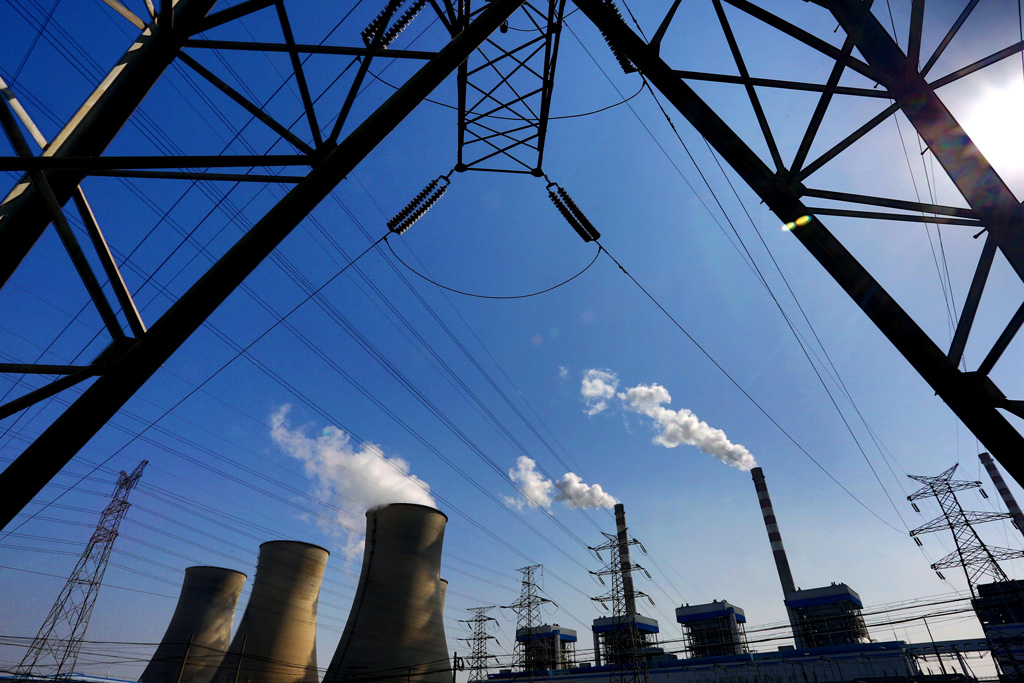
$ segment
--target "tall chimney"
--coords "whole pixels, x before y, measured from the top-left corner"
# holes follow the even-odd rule
[[[619,503],[614,506],[616,524],[621,575],[622,579],[626,613],[635,616],[636,612],[634,585],[632,575],[632,567],[629,550],[629,542],[623,504]]]
[[[443,623],[443,613],[446,582],[439,577],[446,515],[431,506],[401,503],[368,510],[364,555],[360,578],[344,632],[322,683],[341,683],[359,681],[381,683],[451,683],[452,675]]]
[[[319,590],[329,553],[319,546],[297,541],[272,541],[261,544],[251,595],[229,650],[215,676],[214,683],[243,683],[260,681],[278,683],[318,683],[319,677],[316,655],[316,621]]]
[[[999,494],[1003,500],[1006,507],[1012,516],[1013,522],[1020,532],[1024,534],[1024,514],[1010,491],[990,454],[986,452],[979,453],[979,458],[984,465]]]
[[[796,588],[781,537],[769,494],[761,467],[754,467],[751,472],[772,550],[784,595],[794,592]]]
[[[198,566],[186,568],[180,595],[174,612],[161,642],[139,680],[144,683],[209,683],[222,661],[230,643],[233,618],[240,592],[247,576],[234,570],[216,567]]]

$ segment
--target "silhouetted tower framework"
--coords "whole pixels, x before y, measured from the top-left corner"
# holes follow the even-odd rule
[[[552,601],[540,595],[535,576],[544,569],[540,564],[523,567],[517,570],[522,574],[521,591],[520,598],[505,607],[512,610],[517,614],[516,634],[530,633],[541,624],[541,606]],[[531,647],[528,639],[520,641],[517,636],[515,645],[512,670],[514,679],[533,681],[536,664],[533,656],[535,652]]]
[[[473,614],[473,618],[458,620],[471,626],[472,634],[469,638],[458,638],[471,646],[471,654],[465,658],[469,673],[468,682],[486,681],[489,661],[497,657],[488,653],[487,644],[489,640],[496,640],[496,638],[488,633],[488,629],[492,622],[496,624],[496,619],[486,615],[495,606],[482,606],[468,609]]]
[[[616,628],[604,637],[604,659],[612,666],[610,683],[651,683],[646,660],[642,653],[647,644],[646,638],[642,636],[637,625],[636,597],[645,597],[653,604],[653,600],[643,592],[635,590],[632,575],[634,568],[650,576],[646,569],[630,561],[629,546],[637,545],[646,553],[640,541],[629,537],[624,515],[624,505],[616,504],[615,511],[617,534],[602,532],[606,539],[601,545],[589,548],[600,558],[600,551],[609,551],[609,561],[602,570],[591,573],[604,583],[603,577],[611,578],[611,586],[609,592],[591,599],[606,606],[611,603],[613,616],[616,621]]]
[[[982,487],[980,481],[953,480],[952,476],[957,468],[956,464],[937,476],[907,475],[924,486],[908,496],[908,501],[914,501],[932,497],[936,498],[942,511],[942,515],[910,532],[913,537],[927,533],[948,530],[952,532],[956,549],[933,564],[931,568],[937,571],[948,568],[962,567],[973,597],[977,597],[976,584],[987,578],[996,581],[1009,581],[1007,576],[997,561],[1024,557],[1024,551],[988,546],[980,538],[972,525],[1012,518],[1010,513],[964,511],[955,494],[959,491]]]
[[[131,491],[137,484],[148,461],[142,461],[130,475],[121,470],[111,501],[102,512],[94,532],[69,578],[17,670],[15,679],[43,676],[55,679],[68,678],[75,668],[98,592],[120,524],[130,506],[127,499]]]

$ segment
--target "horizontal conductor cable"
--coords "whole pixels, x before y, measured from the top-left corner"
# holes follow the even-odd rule
[[[442,289],[454,293],[475,298],[498,300],[508,300],[529,298],[553,291],[571,282],[585,273],[597,260],[600,255],[600,249],[597,250],[592,260],[581,270],[564,281],[544,289],[523,294],[511,295],[490,295],[465,291],[442,284],[415,269],[401,258],[395,251],[389,240],[385,238],[385,242],[394,258],[410,272],[427,282]]]

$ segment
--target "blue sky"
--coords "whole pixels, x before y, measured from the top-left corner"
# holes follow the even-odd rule
[[[150,460],[113,555],[88,633],[89,640],[153,643],[163,634],[185,566],[213,563],[253,574],[259,542],[286,537],[321,544],[332,551],[320,606],[319,663],[326,667],[340,635],[358,574],[358,531],[366,505],[423,495],[394,478],[389,495],[326,463],[340,453],[346,467],[399,458],[449,518],[443,574],[450,582],[446,620],[452,650],[468,606],[511,603],[518,594],[517,566],[544,563],[543,590],[560,607],[544,617],[582,632],[600,612],[587,597],[604,591],[586,573],[601,565],[580,543],[595,545],[615,526],[609,510],[508,505],[519,494],[508,475],[522,455],[532,459],[545,480],[560,480],[568,471],[625,504],[630,527],[651,554],[638,559],[654,576],[637,584],[654,598],[665,641],[678,639],[673,608],[723,598],[746,609],[751,626],[786,618],[750,475],[685,444],[666,448],[654,420],[613,395],[599,413],[580,394],[585,373],[597,369],[617,378],[617,392],[657,383],[672,397],[663,407],[688,411],[748,450],[764,468],[798,585],[806,588],[844,580],[872,606],[966,590],[952,569],[941,582],[927,566],[951,549],[950,540],[933,534],[919,550],[906,533],[939,511],[909,509],[907,474],[936,474],[958,461],[964,478],[981,479],[977,442],[803,248],[730,172],[724,176],[701,139],[661,100],[712,194],[651,95],[637,76],[621,74],[598,32],[577,11],[566,19],[552,109],[558,118],[551,122],[543,170],[570,193],[603,236],[601,243],[752,398],[746,397],[604,253],[580,277],[544,295],[506,300],[460,297],[422,281],[381,245],[261,338],[279,318],[308,296],[296,279],[320,286],[386,231],[385,222],[431,180],[452,170],[455,152],[454,79],[446,83],[369,156],[168,362],[31,505],[1,542],[3,636],[32,637],[45,617],[120,471]],[[449,287],[492,297],[532,293],[568,279],[593,260],[598,247],[583,243],[550,205],[542,178],[463,172],[424,219],[391,243],[403,261]],[[83,185],[147,323],[153,321],[284,192],[278,187],[209,183],[93,178]],[[0,72],[49,138],[126,48],[137,31],[100,2],[58,2],[40,40],[33,45],[51,2],[0,3]],[[952,336],[944,280],[959,311],[982,244],[963,228],[934,226],[833,219],[826,223],[941,346]],[[0,349],[6,362],[89,360],[107,341],[51,228],[0,295]],[[249,118],[177,66],[157,84],[109,152],[154,155],[172,145],[189,153],[219,153]],[[886,122],[808,182],[815,187],[907,198],[932,191],[936,204],[964,205],[903,118]],[[727,10],[755,75],[825,81],[829,62],[737,12]],[[971,134],[999,130],[985,99],[1014,103],[1024,89],[1019,59],[1008,59],[941,91]],[[677,69],[733,71],[710,2],[679,11],[662,53]],[[939,76],[1017,41],[1016,11],[1008,6],[979,9],[932,72]],[[975,366],[1020,301],[1024,288],[999,258],[966,357]],[[286,59],[189,51],[224,77],[241,78],[262,102],[283,83]],[[74,390],[0,424],[0,458],[9,463],[78,393]],[[790,159],[816,100],[804,94],[762,93],[785,159]],[[766,154],[747,100],[737,85],[693,85],[761,153]],[[810,154],[813,158],[889,103],[838,97]],[[299,3],[291,12],[299,42],[316,43],[341,18],[335,4]],[[358,120],[380,103],[414,66],[380,60],[352,115]],[[981,146],[1019,197],[1024,197],[1024,156],[1001,153],[1014,139],[1011,131]],[[782,14],[837,45],[843,39],[823,10],[798,2]],[[148,654],[143,644],[124,657],[93,657],[91,672],[137,677]],[[428,10],[394,44],[425,49],[442,44],[443,32]],[[928,55],[960,10],[945,3],[928,9],[923,53]],[[260,13],[214,36],[279,40],[273,24]],[[330,40],[351,45],[379,7],[364,1]],[[266,108],[287,125],[300,118],[298,94],[290,81]],[[262,153],[275,142],[268,130],[250,123],[228,151]],[[319,94],[348,59],[317,57],[308,64],[312,91]],[[929,621],[937,638],[980,636],[973,616]],[[1019,340],[992,374],[1009,395],[1020,385]],[[744,245],[811,353],[837,408],[748,260]],[[668,2],[629,4],[647,35],[657,28]],[[896,628],[872,628],[875,639],[926,637],[918,620]],[[1019,548],[1022,540],[1012,527],[992,525],[983,531],[992,544]],[[899,44],[906,45],[908,8],[892,3]],[[344,96],[335,85],[317,106],[325,121]],[[509,651],[514,620],[501,610],[500,648]],[[17,395],[30,385],[3,377],[0,390]],[[995,502],[969,494],[964,505],[989,510]],[[6,646],[3,668],[18,664],[20,649]],[[871,87],[863,78],[847,74],[843,84]],[[292,129],[309,138],[302,119]]]

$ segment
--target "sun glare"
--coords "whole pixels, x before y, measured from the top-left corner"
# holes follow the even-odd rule
[[[1008,182],[1019,181],[1024,175],[1024,82],[1018,77],[1013,84],[1000,88],[988,87],[962,122],[963,127],[996,171]]]

